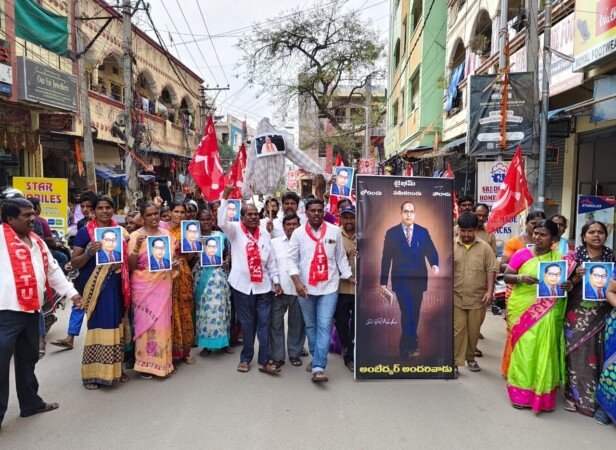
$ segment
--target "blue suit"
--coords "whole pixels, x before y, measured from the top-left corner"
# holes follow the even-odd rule
[[[187,252],[193,251],[191,247],[191,245],[187,238],[184,238],[182,242],[182,251]],[[202,252],[202,243],[198,241],[195,241],[195,246],[198,252]]]
[[[584,298],[589,299],[596,300],[600,299],[598,297],[598,293],[590,283],[586,283],[585,286],[585,291]],[[607,298],[606,297],[606,288],[604,287],[602,288],[603,292],[603,299]]]
[[[350,190],[349,188],[345,186],[342,188],[342,192],[341,193],[339,187],[337,184],[333,184],[331,193],[332,195],[343,196],[350,196]]]
[[[391,271],[391,279],[392,289],[396,294],[401,311],[401,323],[402,331],[399,345],[400,355],[405,356],[418,348],[417,330],[422,299],[428,283],[428,272],[426,266],[426,259],[431,267],[439,264],[439,259],[437,251],[427,229],[416,224],[413,225],[413,231],[410,247],[407,242],[403,225],[399,224],[387,230],[385,237],[381,264],[380,285],[387,285]]]
[[[551,294],[550,289],[544,281],[539,282],[539,297],[552,297],[552,292]],[[561,297],[564,296],[564,292],[562,288],[558,285],[556,287],[557,297]]]
[[[150,269],[154,271],[155,270],[169,270],[171,267],[170,260],[165,258],[162,259],[162,266],[163,267],[159,266],[157,259],[155,259],[152,255],[150,258]]]
[[[220,257],[217,255],[216,254],[213,258],[214,260],[214,264],[211,263],[210,260],[209,256],[204,253],[202,255],[202,265],[221,265],[222,263],[221,257]]]
[[[110,262],[107,253],[102,250],[98,250],[98,260],[99,264],[105,264]],[[115,262],[121,262],[121,253],[117,251],[113,251],[113,257]]]

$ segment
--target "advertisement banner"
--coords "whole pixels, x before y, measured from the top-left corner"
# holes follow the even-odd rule
[[[48,220],[50,228],[66,231],[68,218],[68,180],[59,178],[16,177],[13,177],[13,187],[21,191],[28,198],[37,198],[40,200],[41,212],[41,217]]]
[[[575,5],[574,54],[575,61],[573,67],[573,71],[581,71],[596,67],[602,59],[616,52],[616,0],[576,0]]]
[[[533,74],[530,72],[510,73],[506,115],[507,139],[507,148],[504,152],[500,146],[501,135],[500,129],[502,102],[502,96],[500,87],[496,80],[496,75],[474,75],[470,77],[469,86],[469,94],[470,100],[468,110],[469,117],[468,124],[467,154],[474,156],[487,156],[508,154],[513,154],[519,144],[524,154],[530,153],[532,149],[532,142],[534,115],[534,108],[532,98],[527,94],[533,90]]]
[[[606,225],[608,232],[608,236],[605,244],[612,249],[614,244],[614,218],[616,202],[616,197],[612,196],[599,196],[579,195],[577,205],[576,230],[575,234],[576,238],[575,247],[581,246],[581,232],[583,227],[587,222],[596,221],[602,222]]]
[[[370,379],[453,378],[453,223],[451,218],[453,209],[453,180],[439,178],[357,175],[358,226],[357,231],[358,260],[357,265],[355,375],[356,379]]]
[[[508,168],[511,161],[477,161],[477,184],[476,203],[486,203],[491,209],[498,194]],[[520,235],[522,231],[522,224],[518,216],[513,220],[497,230],[494,234],[496,239],[498,256],[502,256],[503,247],[510,238]]]

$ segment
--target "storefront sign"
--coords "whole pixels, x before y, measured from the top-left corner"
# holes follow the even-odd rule
[[[588,222],[595,221],[599,221],[605,224],[609,233],[605,245],[613,249],[614,237],[614,218],[616,202],[616,197],[612,196],[597,196],[579,195],[577,205],[576,230],[576,238],[575,247],[581,246],[581,232],[584,225]]]
[[[27,198],[37,198],[40,200],[41,212],[41,216],[47,219],[51,228],[66,230],[68,217],[68,179],[52,178],[20,177],[13,177],[13,187],[22,191]]]
[[[39,115],[39,129],[42,131],[69,132],[74,131],[74,125],[73,116],[69,114],[45,114],[43,113]]]
[[[12,83],[12,68],[11,66],[6,64],[0,63],[0,83],[3,83],[11,85]]]
[[[477,161],[477,186],[476,203],[486,203],[491,209],[496,199],[510,163],[510,161]],[[514,220],[506,224],[494,233],[496,239],[498,256],[502,255],[503,247],[509,239],[520,234],[522,229],[520,217],[516,217]]]
[[[0,63],[11,64],[11,52],[10,45],[6,40],[0,39]]]
[[[573,70],[578,71],[587,70],[598,65],[602,59],[616,52],[616,0],[576,0],[575,7],[575,17],[574,54],[575,60]]]
[[[501,123],[502,96],[500,86],[496,81],[496,75],[474,75],[470,77],[469,86],[469,92],[470,100],[468,110],[469,117],[468,126],[467,153],[472,156],[502,155],[507,153],[512,154],[520,144],[524,153],[530,153],[532,149],[533,126],[534,120],[534,108],[532,96],[528,96],[533,87],[533,75],[530,71],[520,73],[511,73],[509,77],[508,94],[506,114],[507,139],[506,150],[502,150],[500,146],[501,136]]]
[[[616,119],[616,99],[612,99],[600,101],[596,103],[592,106],[590,122],[594,123]],[[594,92],[593,99],[598,100],[613,95],[616,91],[616,76],[605,76],[594,79]]]
[[[7,106],[3,105],[0,109],[0,127],[5,127],[9,126],[23,130],[30,130],[31,120],[30,112],[28,110],[11,106]]]
[[[453,180],[440,178],[358,175],[356,183],[358,198],[358,239],[356,315],[355,378],[366,379],[453,378],[453,228],[451,220],[453,205]],[[408,245],[401,223],[410,217],[415,218],[412,245]],[[420,357],[409,358],[410,352],[420,351]],[[433,268],[428,266],[439,266],[438,277]]]
[[[19,99],[72,111],[77,111],[77,86],[76,77],[70,74],[36,62],[24,57],[17,57],[18,69],[19,93]]]

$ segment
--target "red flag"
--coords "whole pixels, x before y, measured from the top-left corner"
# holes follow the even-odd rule
[[[244,179],[244,171],[246,167],[247,155],[245,145],[246,144],[242,143],[234,162],[226,179],[226,183],[236,185],[235,189],[230,193],[229,198],[234,199],[241,199],[243,194],[242,190]]]
[[[458,206],[457,195],[454,188],[453,193],[453,212],[454,220],[456,220],[459,216],[459,211]],[[447,163],[447,168],[445,172],[442,177],[447,178],[454,179],[455,177],[454,173],[450,164],[451,163]]]
[[[219,199],[224,189],[224,183],[225,179],[221,164],[214,123],[211,116],[208,116],[207,122],[204,131],[204,136],[195,150],[193,157],[188,168],[189,172],[201,190],[205,199],[209,201],[214,201]]]
[[[344,166],[344,163],[341,154],[339,153],[336,158],[334,165],[334,167]]]
[[[513,218],[533,204],[533,199],[528,187],[521,147],[519,144],[515,154],[508,169],[493,206],[487,225],[488,232],[494,232],[513,219]]]
[[[173,174],[176,170],[176,163],[175,159],[172,158],[170,162],[170,170]]]
[[[414,176],[414,169],[412,164],[409,164],[406,170],[405,175],[408,176]]]

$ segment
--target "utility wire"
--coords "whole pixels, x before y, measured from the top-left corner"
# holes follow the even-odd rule
[[[197,4],[203,23],[209,39],[215,54],[217,60],[222,72],[226,82],[228,86],[229,85],[229,81],[228,80],[222,64],[215,46],[211,38],[208,26],[207,25],[204,14],[200,5],[199,0],[195,0]]]

